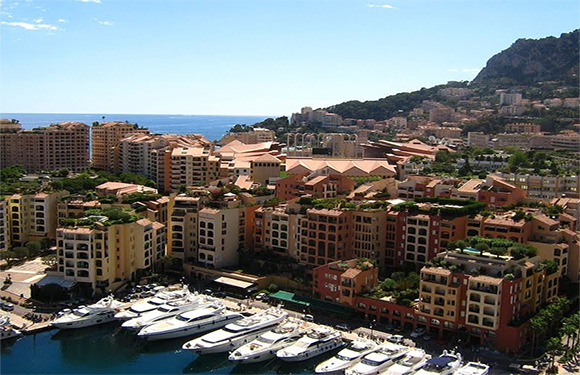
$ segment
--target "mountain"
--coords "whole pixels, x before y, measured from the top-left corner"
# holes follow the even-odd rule
[[[531,39],[519,39],[509,48],[492,57],[484,68],[472,82],[450,82],[446,84],[407,93],[400,93],[376,100],[362,102],[357,100],[353,100],[333,105],[323,109],[340,115],[344,118],[351,118],[384,120],[405,113],[418,106],[425,100],[445,101],[439,94],[440,89],[450,87],[468,87],[479,90],[478,94],[484,96],[498,88],[509,89],[515,86],[521,91],[525,85],[531,90],[523,90],[526,97],[532,99],[541,99],[539,92],[548,97],[553,94],[546,85],[538,86],[537,82],[548,81],[556,81],[561,85],[578,86],[579,60],[579,47],[580,43],[579,30],[562,34],[559,38],[549,37],[537,40]]]
[[[507,49],[497,54],[488,60],[487,64],[472,82],[473,84],[498,83],[516,85],[531,85],[544,81],[558,81],[574,85],[578,85],[580,34],[578,30],[568,33],[564,33],[558,38],[552,36],[540,39],[519,39]]]

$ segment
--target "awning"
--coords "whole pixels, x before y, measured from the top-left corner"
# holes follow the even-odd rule
[[[51,284],[56,284],[63,288],[68,289],[70,289],[76,282],[72,280],[67,280],[62,277],[58,276],[50,275],[48,275],[43,278],[37,282],[36,281],[35,285],[40,286],[45,286]]]
[[[254,285],[252,282],[248,282],[228,277],[224,276],[217,277],[214,281],[218,283],[232,286],[244,289],[246,289]]]
[[[308,297],[302,297],[294,294],[294,293],[283,291],[279,291],[274,294],[270,295],[270,298],[276,299],[287,302],[293,303],[307,307],[311,306],[309,301],[307,301]]]

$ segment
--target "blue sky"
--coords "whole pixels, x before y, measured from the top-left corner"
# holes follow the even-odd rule
[[[63,113],[201,114],[222,115],[289,115],[304,106],[318,108],[351,100],[375,100],[389,95],[444,83],[450,80],[472,80],[491,56],[507,48],[518,38],[540,38],[572,31],[580,26],[580,6],[577,0],[394,0],[390,1],[328,0],[234,0],[1,0],[0,33],[0,112]]]

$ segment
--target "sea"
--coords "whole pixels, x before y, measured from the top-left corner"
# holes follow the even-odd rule
[[[90,125],[94,122],[121,121],[127,121],[149,129],[151,133],[166,134],[201,134],[211,141],[219,141],[231,127],[237,124],[253,125],[270,117],[274,118],[280,116],[229,116],[207,115],[149,115],[127,114],[88,114],[66,113],[58,114],[52,113],[48,114],[36,113],[0,113],[0,118],[19,120],[23,129],[30,129],[38,127],[44,127],[54,123],[70,121],[81,122]]]
[[[200,355],[181,349],[182,344],[193,338],[185,338],[148,342],[137,337],[135,333],[120,327],[120,322],[113,322],[102,325],[77,329],[63,330],[54,329],[26,336],[16,340],[2,341],[0,347],[0,373],[4,375],[9,374],[209,374],[312,374],[317,364],[337,353],[339,349],[303,362],[287,363],[276,358],[262,363],[250,364],[236,364],[228,360],[228,353]]]

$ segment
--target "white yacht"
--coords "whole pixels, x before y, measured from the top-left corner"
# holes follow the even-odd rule
[[[148,311],[152,311],[169,302],[184,299],[191,294],[186,286],[177,290],[173,290],[165,289],[159,292],[152,297],[145,300],[142,300],[135,303],[128,309],[117,313],[115,319],[126,320],[135,318]]]
[[[10,317],[5,315],[6,316],[0,316],[0,340],[7,340],[13,338],[18,337],[22,335],[22,333],[16,329],[15,329],[11,323]]]
[[[135,318],[133,318],[123,322],[122,327],[134,330],[138,330],[163,320],[171,318],[181,313],[194,310],[194,309],[207,307],[217,302],[216,300],[202,295],[194,295],[181,300],[173,301],[162,305],[154,310],[146,312]]]
[[[408,347],[388,342],[378,346],[378,348],[366,355],[357,363],[345,370],[345,375],[363,375],[378,374],[392,365],[397,360],[405,356],[410,349],[409,347]]]
[[[114,320],[114,316],[119,308],[122,306],[122,302],[117,301],[111,296],[107,296],[94,304],[86,306],[80,306],[72,310],[66,309],[60,312],[58,318],[51,322],[52,326],[63,329],[78,328],[91,326],[106,323]]]
[[[362,338],[358,338],[352,341],[347,347],[343,349],[331,358],[317,365],[315,369],[315,373],[333,373],[338,372],[342,373],[343,370],[355,364],[365,355],[373,351],[378,345],[376,341]]]
[[[456,375],[487,375],[489,372],[489,366],[485,364],[483,364],[479,362],[468,362],[467,364],[462,367],[461,367],[453,374]]]
[[[403,357],[395,361],[395,363],[391,366],[384,372],[381,374],[388,375],[408,375],[412,374],[423,366],[431,357],[424,350],[419,348],[415,348],[410,351]]]
[[[415,373],[415,375],[449,375],[455,373],[460,367],[462,362],[462,358],[460,354],[452,351],[450,352],[444,350],[440,356],[428,360],[424,366],[420,370]]]
[[[199,354],[219,353],[228,351],[236,348],[255,339],[263,333],[279,323],[285,319],[288,313],[275,306],[264,311],[226,325],[224,328],[208,333],[203,336],[185,343],[182,348],[186,350],[192,350]]]
[[[298,320],[287,320],[276,327],[264,333],[254,340],[240,347],[231,353],[228,358],[233,361],[241,363],[252,363],[265,361],[276,357],[276,352],[294,343],[304,332],[303,322]]]
[[[344,345],[341,335],[339,332],[329,327],[322,326],[311,330],[301,337],[297,342],[286,348],[279,350],[276,354],[277,357],[287,362],[296,362],[306,360],[340,347]]]
[[[172,318],[163,320],[143,328],[139,331],[138,336],[151,341],[191,336],[218,329],[228,324],[243,318],[244,316],[240,313],[225,311],[225,307],[221,304],[216,304],[206,307],[187,311],[177,315]]]

